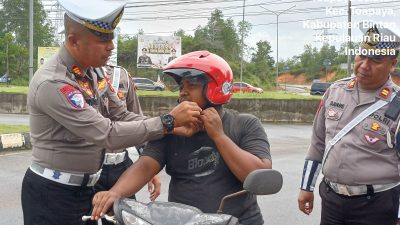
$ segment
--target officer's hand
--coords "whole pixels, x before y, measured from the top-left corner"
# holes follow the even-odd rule
[[[307,215],[310,215],[313,209],[313,206],[314,196],[313,192],[309,192],[301,190],[299,194],[298,200],[298,204],[300,211],[301,211]]]
[[[224,135],[223,127],[222,125],[222,121],[218,112],[212,107],[202,110],[200,118],[204,125],[204,127],[209,137],[213,140],[219,136]]]
[[[197,133],[203,129],[203,125],[202,125],[201,121],[199,121],[195,123],[190,123],[184,126],[176,127],[174,128],[173,133],[175,135],[184,136],[186,137],[190,137]]]
[[[161,183],[160,179],[158,175],[155,175],[148,183],[148,190],[150,194],[150,200],[153,201],[160,195],[161,187]]]
[[[185,126],[189,124],[190,123],[198,123],[199,121],[200,113],[202,110],[195,102],[183,101],[174,108],[172,110],[170,113],[175,119],[175,127]]]
[[[107,212],[112,205],[113,205],[114,201],[120,198],[120,195],[114,192],[108,191],[103,191],[95,194],[92,201],[93,208],[92,213],[92,220],[97,220],[107,213]]]

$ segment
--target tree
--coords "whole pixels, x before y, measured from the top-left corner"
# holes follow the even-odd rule
[[[136,75],[137,73],[137,51],[138,43],[137,36],[119,36],[118,41],[118,54],[117,56],[119,65],[124,67],[125,68],[132,74]]]
[[[256,44],[256,48],[254,53],[252,54],[251,61],[246,67],[246,72],[247,70],[250,74],[250,75],[258,78],[258,82],[266,83],[268,84],[266,85],[272,87],[274,83],[275,77],[274,77],[272,72],[274,63],[275,63],[273,59],[270,55],[272,52],[270,43],[267,41],[258,41]],[[257,83],[256,81],[253,81],[253,83]],[[258,85],[262,84],[258,83]]]
[[[23,79],[28,80],[28,56],[29,34],[29,1],[23,0],[0,0],[0,37],[5,37],[7,32],[8,33],[12,34],[12,42],[8,43],[10,64],[10,74],[13,80]],[[53,46],[55,45],[53,28],[47,18],[47,15],[40,0],[34,0],[34,56],[37,56],[37,46]],[[6,48],[4,40],[0,48],[0,55],[4,55]],[[0,72],[5,71],[6,69],[6,63],[0,61]]]

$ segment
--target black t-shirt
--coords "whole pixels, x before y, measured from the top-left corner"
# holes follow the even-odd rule
[[[151,157],[158,161],[161,167],[166,166],[166,171],[171,177],[169,188],[169,201],[181,203],[194,206],[207,213],[216,213],[220,203],[221,199],[225,196],[241,190],[243,185],[241,181],[237,179],[227,166],[218,151],[213,141],[207,136],[206,132],[200,132],[189,138],[171,135],[157,141],[149,142],[142,155]],[[248,114],[236,114],[225,110],[222,118],[223,128],[225,133],[236,145],[245,150],[260,158],[271,158],[269,148],[269,143],[265,132],[259,119],[252,115]],[[257,203],[256,196],[250,194],[246,194],[227,201],[223,210],[223,213],[233,215],[239,219],[241,224],[248,225],[255,225],[263,224],[263,220]]]

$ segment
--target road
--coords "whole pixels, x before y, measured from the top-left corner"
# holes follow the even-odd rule
[[[266,225],[286,225],[290,224],[303,225],[312,225],[319,224],[320,204],[320,200],[316,191],[316,201],[314,211],[311,216],[306,216],[299,211],[297,205],[297,198],[305,155],[309,144],[309,140],[311,133],[311,125],[287,124],[263,124],[270,141],[273,160],[273,168],[280,171],[284,179],[283,189],[278,193],[270,196],[259,196],[258,200]],[[31,151],[23,151],[15,153],[0,153],[0,175],[1,179],[0,192],[0,225],[18,225],[23,224],[22,219],[22,212],[20,204],[20,192],[22,179],[24,174],[30,163]],[[162,187],[162,193],[158,199],[164,202],[167,198],[169,177],[163,172],[161,173]],[[138,200],[148,202],[148,194],[145,188],[137,194]],[[25,116],[17,115],[16,120],[26,121]],[[0,124],[7,120],[0,114]]]

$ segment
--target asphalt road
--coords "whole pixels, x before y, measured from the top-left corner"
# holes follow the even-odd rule
[[[314,211],[311,216],[306,216],[299,211],[297,205],[297,199],[304,159],[309,143],[311,132],[311,125],[287,124],[263,124],[266,130],[270,141],[273,160],[273,168],[280,171],[283,174],[284,182],[282,190],[277,194],[269,196],[259,196],[258,199],[266,225],[287,225],[291,224],[300,225],[314,225],[319,224],[320,204],[320,200],[317,192]],[[22,225],[22,212],[20,204],[20,192],[22,179],[24,174],[30,163],[31,154],[29,150],[15,153],[0,153],[0,176],[1,180],[0,191],[0,225]],[[0,124],[10,120],[14,124],[25,124],[27,120],[26,116],[21,115],[7,116],[0,115]],[[167,199],[167,195],[169,178],[164,172],[161,173],[162,187],[162,193],[157,200],[164,201]],[[137,195],[139,201],[148,202],[148,196],[147,189],[143,188]]]

